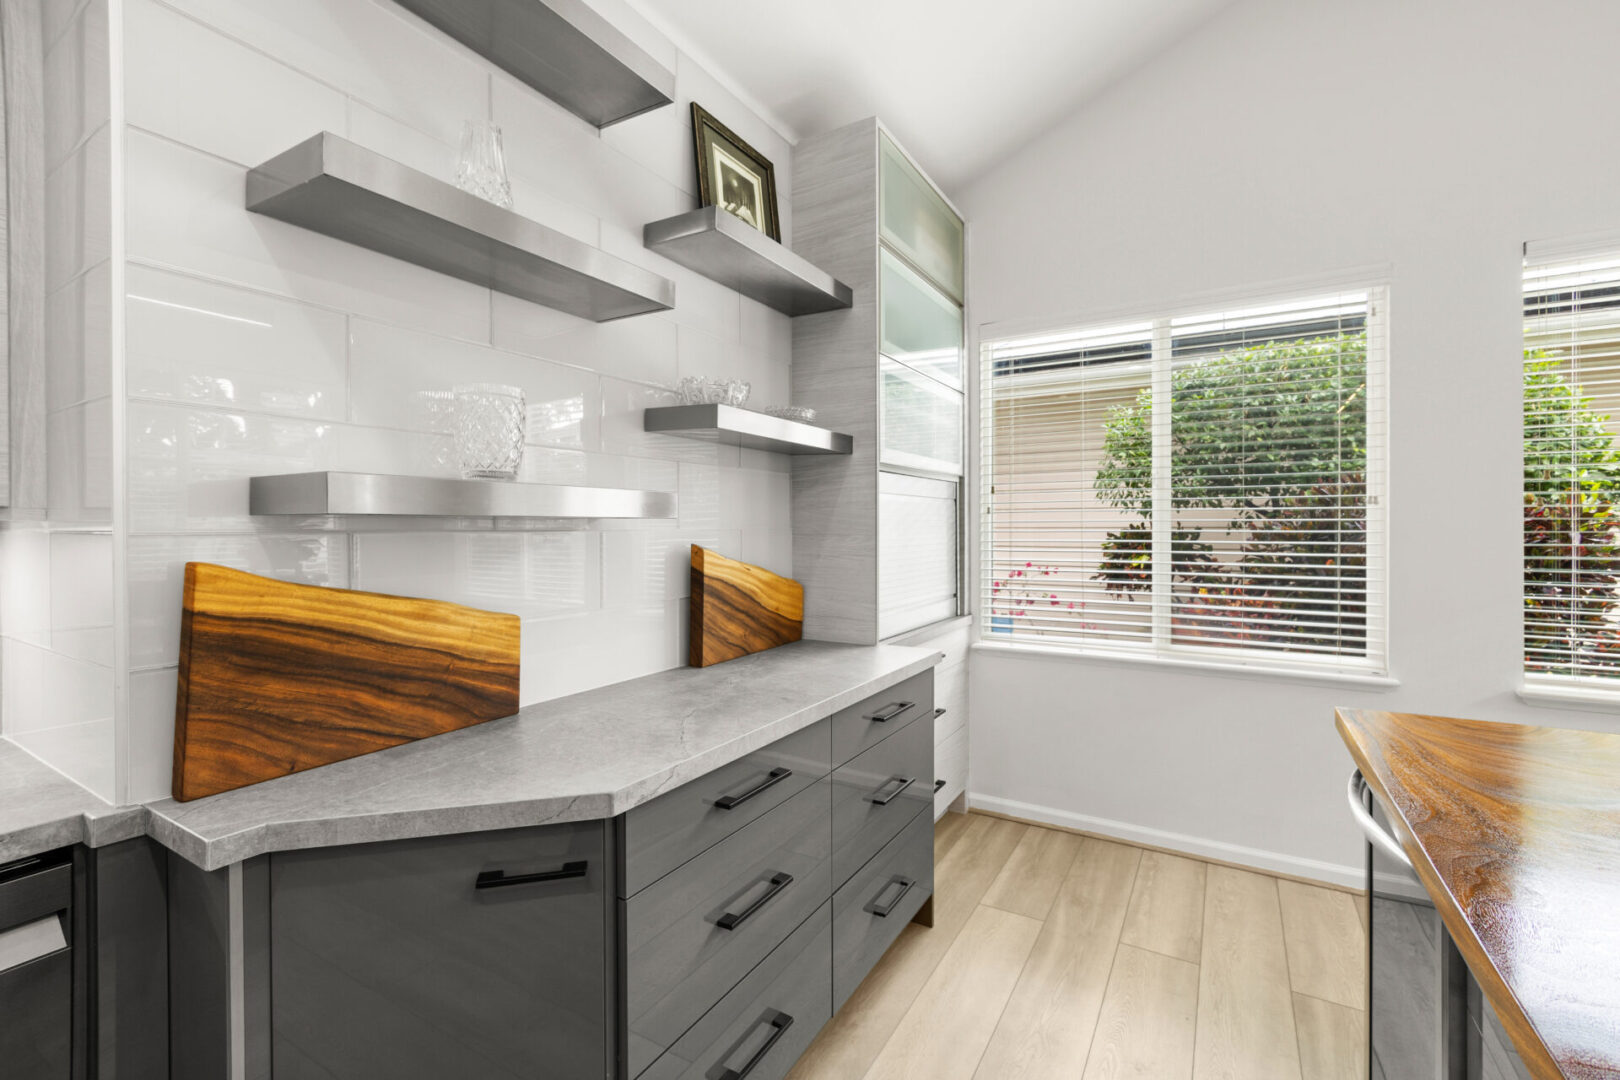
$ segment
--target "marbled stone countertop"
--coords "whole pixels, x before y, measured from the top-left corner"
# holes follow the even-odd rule
[[[679,668],[527,707],[517,715],[191,802],[166,800],[145,806],[147,832],[168,848],[208,871],[272,851],[613,817],[935,665],[941,654],[917,647],[849,645],[804,641],[704,669]]]
[[[0,740],[0,864],[76,843],[98,846],[143,834],[146,811],[141,807],[114,807],[9,741]]]

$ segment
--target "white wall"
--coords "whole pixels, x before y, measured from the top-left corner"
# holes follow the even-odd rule
[[[1620,130],[1613,117],[1620,86],[1612,45],[1620,38],[1620,6],[1606,0],[1358,1],[1245,0],[1145,67],[962,194],[973,229],[972,296],[982,335],[1031,324],[1059,325],[1278,282],[1304,282],[1352,268],[1383,267],[1391,284],[1391,665],[1400,687],[1388,691],[977,651],[971,661],[973,802],[1298,873],[1353,881],[1360,847],[1341,800],[1351,762],[1332,726],[1333,704],[1620,730],[1613,713],[1527,707],[1518,700],[1520,637],[1520,260],[1523,241],[1620,227]]]
[[[129,798],[142,801],[167,794],[183,563],[203,559],[289,580],[441,598],[523,616],[522,698],[526,704],[684,664],[688,545],[696,541],[785,574],[792,571],[787,459],[641,432],[641,409],[674,400],[667,389],[688,373],[742,376],[753,383],[756,405],[787,404],[791,345],[788,319],[643,250],[642,224],[697,206],[688,105],[693,97],[775,162],[786,235],[791,235],[791,146],[715,80],[616,0],[601,0],[602,11],[678,75],[676,103],[600,132],[384,0],[118,0],[126,18],[127,373],[131,670]],[[675,311],[596,325],[243,211],[244,171],[324,128],[448,180],[463,120],[490,117],[503,127],[517,211],[677,281]],[[414,394],[474,380],[520,384],[556,421],[532,426],[522,478],[679,491],[680,520],[525,531],[461,522],[328,528],[247,516],[247,476],[310,469],[450,472]]]

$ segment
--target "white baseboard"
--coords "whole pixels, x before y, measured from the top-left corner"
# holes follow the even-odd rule
[[[1364,867],[1336,864],[1075,813],[1027,803],[969,792],[967,799],[970,808],[1105,836],[1135,844],[1171,850],[1202,858],[1249,867],[1268,872],[1319,881],[1360,891],[1366,887]]]

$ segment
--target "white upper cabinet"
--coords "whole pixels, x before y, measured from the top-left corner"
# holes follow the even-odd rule
[[[881,353],[956,389],[962,388],[963,309],[885,248],[880,251],[881,275]]]
[[[961,303],[964,297],[964,223],[887,136],[880,136],[880,229],[882,238],[955,301]]]

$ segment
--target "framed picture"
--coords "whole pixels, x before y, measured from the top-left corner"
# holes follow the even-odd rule
[[[781,239],[773,164],[695,102],[692,110],[700,205],[718,205],[777,241]]]

